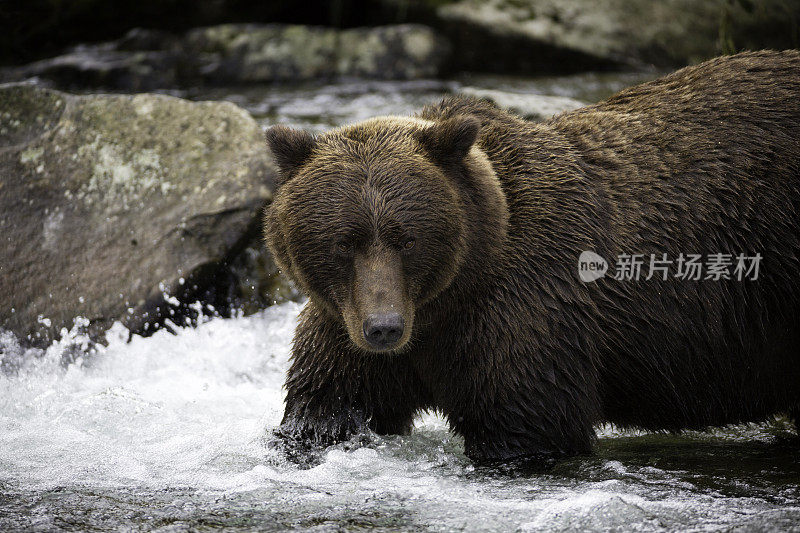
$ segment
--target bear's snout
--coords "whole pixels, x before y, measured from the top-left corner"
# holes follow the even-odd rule
[[[381,313],[379,314],[371,314],[363,321],[363,331],[365,339],[373,348],[380,350],[386,350],[394,348],[403,335],[404,327],[404,318],[398,313]]]
[[[410,338],[414,322],[414,303],[407,290],[402,259],[396,251],[379,246],[372,246],[363,252],[354,254],[353,262],[352,287],[348,298],[344,298],[339,305],[349,337],[355,345],[368,352],[398,352],[406,345]]]

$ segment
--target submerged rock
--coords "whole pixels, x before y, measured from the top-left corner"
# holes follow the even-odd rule
[[[94,45],[81,45],[60,56],[5,70],[0,77],[11,81],[32,78],[45,79],[65,87],[102,87],[132,91],[139,91],[207,83],[211,84],[292,81],[354,77],[377,79],[412,79],[437,76],[450,52],[449,43],[428,27],[413,24],[342,30],[311,26],[274,24],[227,24],[191,30],[181,37],[148,30],[133,30],[120,40]]]
[[[529,120],[542,121],[560,113],[580,108],[588,104],[578,100],[563,96],[540,95],[471,87],[464,87],[460,89],[461,93],[490,101],[503,108],[511,111]]]
[[[0,75],[0,79],[11,80],[22,80],[32,78],[40,78],[62,87],[102,87],[114,89],[122,89],[134,92],[174,86],[178,83],[179,57],[172,51],[127,51],[117,49],[116,43],[104,43],[99,45],[91,45],[79,46],[60,56],[39,61],[25,66],[9,69]]]
[[[247,112],[230,103],[191,102],[167,96],[147,94],[77,96],[27,85],[0,85],[0,247],[0,327],[45,343],[79,316],[87,318],[98,331],[117,319],[139,332],[158,320],[164,293],[174,294],[202,288],[202,275],[209,275],[258,237],[258,219],[263,205],[270,199],[274,168],[264,147],[261,130]]]

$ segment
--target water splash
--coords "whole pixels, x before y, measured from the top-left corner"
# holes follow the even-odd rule
[[[46,350],[23,350],[7,332],[0,337],[4,357],[15,370],[0,374],[0,529],[171,528],[292,528],[363,527],[462,530],[606,530],[715,529],[725,527],[800,528],[800,470],[795,447],[782,443],[783,425],[752,425],[678,437],[620,432],[608,427],[600,428],[601,440],[596,455],[566,461],[544,475],[510,475],[474,468],[462,453],[463,444],[435,414],[422,416],[413,435],[377,439],[368,446],[346,452],[342,446],[328,449],[320,465],[303,471],[263,446],[264,433],[279,423],[282,412],[282,385],[299,304],[289,302],[248,317],[213,319],[196,327],[157,332],[149,338],[132,337],[119,325],[111,330],[108,345],[64,364],[63,352],[85,341],[77,328]]]

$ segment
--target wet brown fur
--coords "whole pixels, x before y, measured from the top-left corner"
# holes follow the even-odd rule
[[[380,118],[332,131],[316,139],[298,132],[272,129],[267,136],[285,177],[266,218],[266,238],[279,263],[310,297],[296,330],[281,436],[325,445],[369,428],[379,433],[408,433],[416,412],[439,409],[465,441],[467,455],[476,460],[575,454],[591,450],[594,424],[607,421],[621,426],[673,431],[757,420],[800,407],[800,52],[750,52],[713,60],[620,92],[603,102],[536,125],[475,99],[450,98],[411,119]],[[578,278],[577,257],[586,249],[612,260],[620,253],[663,254],[762,253],[761,275],[757,281],[603,280],[585,284]],[[407,342],[393,354],[369,353],[356,337],[358,283],[392,286],[414,322]],[[389,280],[364,275],[358,264],[374,261],[393,272]],[[351,257],[338,257],[332,247],[338,238],[356,239]],[[419,243],[408,253],[397,248],[403,232],[413,233]]]

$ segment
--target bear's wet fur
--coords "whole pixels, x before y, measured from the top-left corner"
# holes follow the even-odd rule
[[[286,439],[320,445],[341,441],[368,429],[382,434],[409,433],[416,413],[438,409],[465,441],[466,455],[477,461],[556,457],[590,451],[595,437],[593,426],[604,421],[623,427],[674,431],[758,420],[800,409],[800,53],[764,51],[719,58],[622,91],[603,102],[534,124],[477,99],[454,97],[424,109],[417,117],[380,117],[315,136],[280,126],[269,130],[266,137],[281,169],[281,182],[265,218],[266,239],[279,264],[310,297],[297,328],[288,378],[285,416],[277,434]],[[681,254],[761,254],[759,279],[683,281],[674,277],[644,279],[651,254],[664,255],[674,261]],[[577,275],[580,252],[590,250],[613,262],[621,254],[644,254],[641,280],[615,280],[613,274],[586,284]],[[374,317],[390,317],[405,338],[371,344],[368,327]]]

